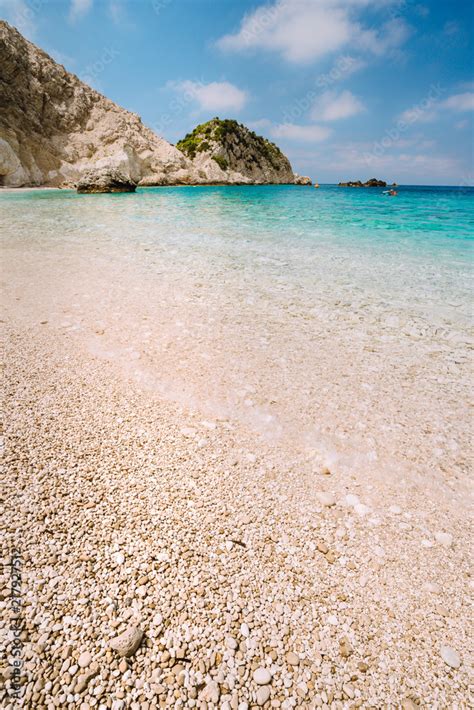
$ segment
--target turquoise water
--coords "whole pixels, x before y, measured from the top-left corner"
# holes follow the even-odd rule
[[[384,197],[381,189],[315,188],[281,186],[148,188],[126,195],[78,195],[70,191],[0,191],[0,214],[7,295],[19,317],[36,322],[43,319],[94,355],[115,363],[126,375],[182,404],[229,420],[304,451],[311,450],[355,469],[368,466],[434,468],[447,476],[468,468],[470,455],[467,404],[471,372],[469,328],[472,324],[472,236],[474,232],[474,188],[400,187],[398,197]]]

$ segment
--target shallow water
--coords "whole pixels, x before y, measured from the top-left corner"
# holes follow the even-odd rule
[[[472,241],[474,222],[474,189],[401,187],[396,198],[385,197],[379,189],[271,187],[193,187],[144,189],[129,195],[80,195],[67,191],[0,192],[0,217],[6,302],[13,316],[36,328],[39,322],[76,340],[92,354],[111,361],[144,386],[197,411],[254,429],[285,447],[316,454],[332,466],[355,471],[436,473],[442,482],[464,474],[470,465],[471,418],[468,408],[471,370],[469,329],[472,323]]]

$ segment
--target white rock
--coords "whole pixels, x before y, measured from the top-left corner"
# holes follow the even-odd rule
[[[179,431],[186,437],[191,438],[195,437],[196,433],[195,429],[191,427],[184,427]]]
[[[248,638],[250,634],[250,630],[248,625],[246,623],[242,623],[240,627],[240,634],[246,638]]]
[[[436,583],[434,583],[427,582],[423,584],[422,589],[427,592],[435,594],[439,593],[441,589],[439,585]]]
[[[120,565],[124,563],[125,559],[124,553],[118,552],[114,554],[113,558],[116,563]]]
[[[457,669],[461,664],[459,654],[455,650],[448,646],[442,645],[440,649],[440,653],[442,658],[444,662],[452,668]]]
[[[238,647],[238,642],[232,637],[228,637],[226,640],[226,647],[232,650],[236,650]]]
[[[436,541],[440,544],[445,547],[451,547],[453,542],[453,538],[451,534],[444,532],[437,532],[434,536]]]
[[[318,492],[316,497],[323,506],[329,507],[334,506],[336,502],[335,498],[333,494],[329,492]]]
[[[92,661],[92,657],[90,653],[86,651],[82,653],[79,657],[78,662],[79,667],[84,668],[88,667]]]
[[[335,626],[338,624],[338,620],[336,616],[334,615],[329,615],[327,619],[328,623]]]
[[[129,626],[123,633],[110,641],[110,647],[123,657],[129,657],[133,655],[138,648],[143,638],[143,631],[139,628],[135,626]]]
[[[216,683],[218,682],[210,681],[203,690],[200,695],[200,699],[207,702],[211,702],[216,705],[219,701],[220,696],[220,692],[219,685]]]
[[[254,681],[259,685],[266,685],[271,683],[272,677],[270,672],[266,668],[260,667],[255,670],[253,676]]]
[[[401,514],[402,511],[400,507],[395,505],[391,506],[390,505],[389,512],[391,512],[393,514],[397,515]]]
[[[348,494],[345,498],[346,504],[352,507],[358,504],[359,500],[358,496],[352,494]]]
[[[354,505],[354,512],[360,516],[364,516],[370,512],[370,508],[362,503],[357,503],[359,504]]]
[[[256,697],[257,704],[262,707],[268,700],[270,696],[270,687],[267,685],[260,687],[257,692]]]

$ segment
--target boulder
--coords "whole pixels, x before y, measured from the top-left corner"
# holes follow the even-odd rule
[[[91,169],[85,172],[80,179],[77,185],[77,193],[106,193],[129,192],[134,192],[136,188],[136,183],[117,169],[115,168],[105,168],[99,169]]]
[[[296,173],[295,174],[294,184],[303,186],[312,185],[312,181],[310,177],[308,176],[301,176]]]

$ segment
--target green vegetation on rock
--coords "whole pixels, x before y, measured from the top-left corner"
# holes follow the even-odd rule
[[[219,166],[225,172],[228,168],[228,162],[225,157],[218,155],[214,155],[216,156],[212,156],[212,158]]]
[[[176,147],[193,160],[199,152],[208,152],[223,171],[233,167],[233,158],[239,147],[249,154],[245,159],[250,169],[252,164],[258,166],[263,162],[269,163],[275,170],[280,171],[287,162],[286,158],[275,144],[251,131],[243,125],[232,119],[220,119],[216,117],[206,123],[200,124],[190,133],[177,143]],[[212,156],[212,152],[223,149],[228,157],[224,157],[220,153]]]

